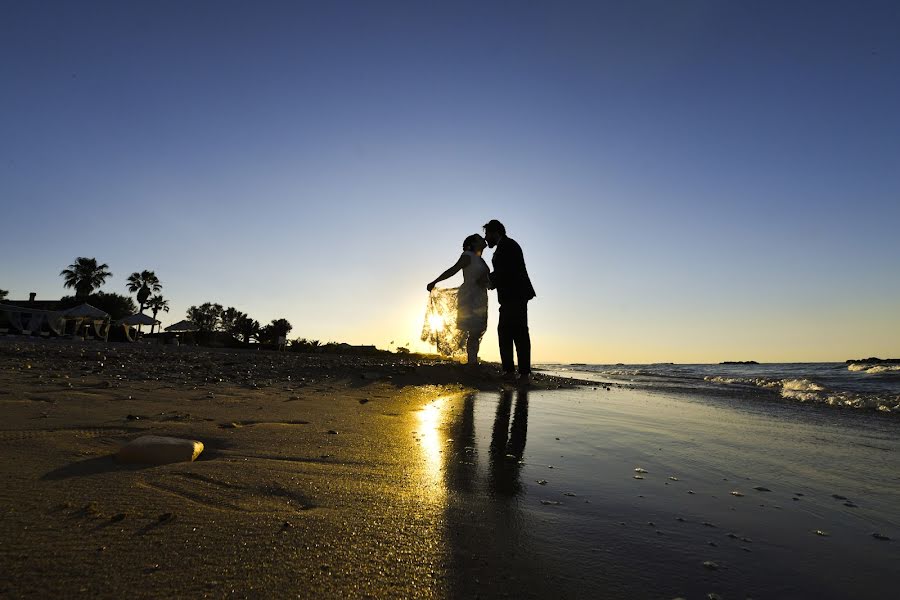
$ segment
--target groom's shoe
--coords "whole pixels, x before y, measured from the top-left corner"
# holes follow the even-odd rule
[[[533,381],[532,373],[528,372],[529,373],[524,373],[519,376],[517,383],[521,386],[526,386],[530,385]]]
[[[504,371],[502,378],[504,382],[512,382],[510,383],[516,382],[516,375],[514,371],[506,371],[505,373]]]

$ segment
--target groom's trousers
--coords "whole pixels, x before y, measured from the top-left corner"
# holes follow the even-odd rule
[[[520,374],[526,374],[531,372],[531,347],[527,311],[527,301],[508,301],[500,306],[498,331],[499,347],[503,371],[508,373],[516,371],[513,359],[513,346],[515,346]]]

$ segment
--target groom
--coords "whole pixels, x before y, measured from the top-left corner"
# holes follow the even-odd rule
[[[522,250],[518,243],[507,236],[504,225],[496,220],[492,220],[483,226],[487,243],[490,248],[496,248],[492,258],[494,270],[490,275],[491,284],[497,291],[500,313],[498,329],[499,348],[505,380],[515,379],[515,365],[513,359],[513,345],[515,345],[518,361],[520,381],[527,384],[531,379],[531,347],[527,314],[527,302],[537,296],[528,275]]]

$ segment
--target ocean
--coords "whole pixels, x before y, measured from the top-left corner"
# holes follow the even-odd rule
[[[612,383],[641,389],[707,396],[728,396],[741,401],[751,402],[776,401],[795,402],[863,410],[872,410],[900,416],[900,364],[894,363],[850,362],[844,363],[697,364],[676,364],[666,363],[629,365],[551,364],[539,365],[541,370],[583,380],[590,384]]]

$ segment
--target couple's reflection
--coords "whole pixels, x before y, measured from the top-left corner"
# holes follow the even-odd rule
[[[513,409],[513,392],[508,390],[502,391],[497,407],[493,427],[490,448],[490,471],[489,480],[492,491],[502,495],[515,495],[521,490],[520,471],[526,443],[528,411],[528,391],[523,389],[517,391]]]
[[[489,449],[487,482],[490,492],[499,495],[515,495],[521,490],[520,471],[526,443],[528,411],[528,390],[509,391],[505,390],[501,392],[494,417]],[[446,483],[451,490],[462,492],[471,492],[477,489],[478,457],[476,434],[475,402],[478,394],[473,393],[464,397],[461,415],[452,421],[449,433],[453,441],[456,459],[445,466]],[[486,399],[482,393],[482,403]]]

